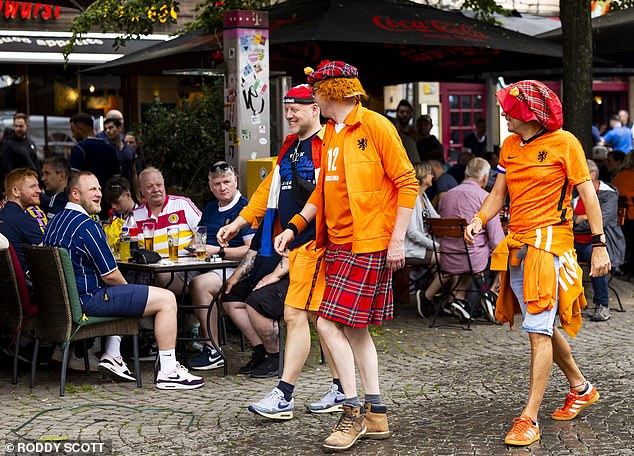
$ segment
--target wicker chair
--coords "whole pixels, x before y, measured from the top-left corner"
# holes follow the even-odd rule
[[[34,314],[37,309],[31,306],[28,291],[22,270],[16,255],[11,246],[0,251],[0,333],[8,334],[11,338],[14,347],[13,354],[13,384],[17,384],[18,361],[20,344],[22,334],[28,324],[30,316]]]
[[[60,386],[60,396],[64,396],[70,342],[89,338],[115,335],[133,335],[134,365],[137,382],[137,387],[141,388],[141,375],[138,352],[138,318],[116,317],[93,317],[83,315],[81,304],[77,290],[73,266],[68,252],[64,248],[25,246],[24,250],[29,266],[34,289],[34,298],[39,310],[35,324],[35,344],[31,368],[31,388],[34,385],[40,339],[62,343],[63,353]],[[85,357],[86,368],[88,372],[88,361]]]

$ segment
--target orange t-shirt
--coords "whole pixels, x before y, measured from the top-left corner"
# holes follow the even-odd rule
[[[325,217],[329,240],[336,244],[345,244],[353,241],[353,222],[346,182],[343,156],[344,152],[343,147],[345,132],[349,128],[346,124],[338,133],[335,128],[326,147],[326,162],[322,164],[321,172],[325,172],[324,181],[324,197]]]
[[[510,214],[509,229],[515,233],[523,233],[538,228],[569,222],[572,217],[571,198],[572,188],[590,179],[586,158],[581,145],[574,135],[564,130],[557,130],[546,133],[527,144],[522,143],[519,135],[513,134],[504,141],[500,154],[498,172],[505,174],[510,198]]]

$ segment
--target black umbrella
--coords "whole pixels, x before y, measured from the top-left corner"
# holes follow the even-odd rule
[[[269,9],[271,69],[287,71],[297,78],[303,78],[301,72],[304,66],[314,66],[322,60],[343,60],[359,67],[361,80],[381,85],[420,80],[445,80],[466,76],[472,79],[484,72],[561,67],[562,50],[560,45],[545,41],[466,17],[461,14],[442,10],[404,0],[296,0],[276,4]]]

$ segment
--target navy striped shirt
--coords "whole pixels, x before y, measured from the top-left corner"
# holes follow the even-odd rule
[[[107,244],[105,234],[101,227],[89,217],[83,207],[69,201],[65,208],[55,216],[47,226],[44,239],[44,246],[64,247],[69,253],[73,264],[79,296],[83,304],[90,300],[99,289],[106,285],[101,277],[108,274],[117,269],[116,261]]]

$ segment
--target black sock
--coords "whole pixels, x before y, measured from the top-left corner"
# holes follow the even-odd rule
[[[274,353],[264,352],[266,353],[266,357],[269,358],[273,357],[274,358],[279,358],[279,352]]]
[[[343,388],[342,386],[339,378],[333,378],[333,384],[337,386],[339,392],[344,393]]]
[[[294,390],[294,385],[288,383],[284,381],[280,380],[277,387],[279,389],[284,393],[284,397],[286,401],[290,401],[292,399],[292,395]]]
[[[264,359],[266,352],[265,348],[263,344],[259,344],[259,345],[253,347],[253,351],[256,357]]]
[[[584,384],[584,389],[581,391],[576,393],[579,395],[582,396],[585,394],[587,394],[590,388],[590,382],[586,381]]]

